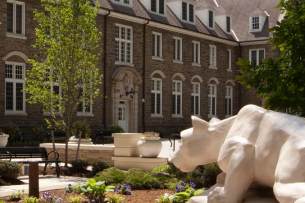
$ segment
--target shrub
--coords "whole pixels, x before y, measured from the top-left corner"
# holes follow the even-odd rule
[[[161,166],[154,168],[152,172],[158,172],[169,173],[170,169],[170,166],[168,165],[163,165],[165,166]]]
[[[9,135],[9,142],[10,142],[14,141],[19,140],[21,139],[21,135],[22,133],[18,127],[19,126],[17,126],[11,122],[8,122],[4,128],[3,131],[4,133]]]
[[[2,161],[0,161],[0,174],[1,178],[6,179],[16,179],[21,172],[21,170],[22,164],[14,162]]]
[[[82,197],[80,196],[73,196],[75,197],[70,196],[68,197],[67,198],[67,202],[70,203],[81,203],[82,201]]]
[[[159,188],[163,188],[163,186],[162,182],[158,180],[154,173],[150,172],[146,172],[141,170],[142,169],[131,168],[133,169],[129,169],[126,174],[126,178],[125,183],[131,186],[132,188],[137,189],[144,189]]]
[[[109,129],[111,130],[115,130],[117,134],[118,133],[124,133],[125,132],[123,128],[121,126],[115,125],[114,126],[110,126]]]
[[[33,137],[35,141],[36,140],[42,143],[44,141],[43,130],[44,130],[43,126],[36,126],[36,127],[32,129],[33,133]]]
[[[24,190],[20,191],[20,190],[16,193],[14,193],[10,195],[8,199],[10,200],[8,201],[17,201],[21,200],[24,195]]]
[[[112,203],[125,203],[124,199],[125,200],[124,198],[117,195],[110,195],[109,198],[109,202]]]
[[[94,162],[92,166],[92,171],[93,175],[95,175],[99,172],[103,171],[103,170],[108,168],[110,167],[109,163],[101,161],[97,161],[99,162]]]
[[[106,169],[102,172],[98,173],[96,177],[95,178],[96,181],[105,181],[106,186],[107,185],[112,184],[118,184],[125,181],[125,178],[126,172],[122,170],[118,169],[114,167],[113,167]]]
[[[91,129],[89,125],[87,124],[86,120],[82,121],[76,121],[72,124],[71,131],[75,136],[76,138],[79,137],[79,133],[82,132],[82,134],[81,138],[89,139],[91,135]]]
[[[72,171],[77,172],[81,172],[86,171],[87,168],[89,164],[88,161],[80,159],[75,160],[71,161],[72,168],[71,169]]]
[[[21,202],[24,203],[37,203],[40,201],[35,197],[28,197],[26,194]]]
[[[93,179],[89,179],[84,185],[75,186],[77,187],[89,198],[90,202],[91,203],[95,202],[99,202],[103,203],[105,199],[105,195],[106,195],[108,191],[113,191],[114,186],[106,186],[104,182],[97,182]]]

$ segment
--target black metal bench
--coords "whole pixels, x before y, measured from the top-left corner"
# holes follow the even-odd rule
[[[116,133],[116,131],[114,130],[94,130],[92,133],[92,137],[94,141],[94,144],[96,144],[98,140],[102,139],[102,143],[103,145],[105,144],[105,140],[108,139],[113,140],[112,133]]]
[[[180,134],[172,134],[169,136],[169,140],[171,144],[170,147],[174,146],[173,147],[173,151],[175,151],[175,140],[177,139],[181,139],[181,138]],[[173,142],[171,141],[173,138]]]
[[[30,148],[22,147],[0,147],[0,160],[7,160],[11,161],[13,159],[35,159],[40,158],[45,160],[37,160],[38,163],[45,163],[45,165],[43,175],[45,175],[47,164],[51,163],[55,163],[56,165],[56,169],[57,177],[61,176],[60,175],[60,170],[59,163],[61,162],[59,159],[59,155],[56,151],[52,151],[48,153],[47,152],[46,148],[42,147],[28,147]],[[14,162],[16,162],[24,164],[28,164],[33,161],[22,160],[18,160]],[[49,156],[52,152],[55,156],[55,160],[49,160]]]
[[[53,130],[54,136],[54,141],[59,141],[59,140],[61,141],[66,140],[66,132],[63,130]],[[46,130],[41,133],[43,133],[44,141],[42,142],[52,142],[51,130]]]

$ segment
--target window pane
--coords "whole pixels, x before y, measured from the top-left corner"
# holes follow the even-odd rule
[[[129,4],[129,0],[124,0],[125,5],[126,4]]]
[[[177,114],[181,114],[180,110],[181,108],[181,95],[177,95]]]
[[[259,65],[262,65],[262,61],[264,58],[264,50],[259,50]]]
[[[9,82],[6,82],[6,110],[13,110],[13,83]]]
[[[156,44],[154,43],[156,43],[155,40],[156,35],[154,33],[152,36],[152,55],[155,56],[156,56],[155,49]]]
[[[195,57],[195,43],[193,43],[192,50],[192,55],[193,63],[195,63],[195,59],[194,61]]]
[[[127,33],[127,40],[131,40],[131,29],[127,28],[126,27]]]
[[[195,96],[195,115],[199,115],[199,96]]]
[[[127,49],[126,54],[126,62],[129,62],[130,64],[131,60],[131,43],[126,43],[127,48],[126,46]]]
[[[172,114],[176,114],[176,95],[172,95]]]
[[[230,22],[230,17],[227,16],[226,21],[227,19],[227,32],[230,32],[231,28],[229,27],[231,27]]]
[[[180,87],[181,83],[177,83],[177,92],[181,92],[181,85]]]
[[[216,105],[216,98],[214,97],[212,97],[212,115],[215,115]]]
[[[151,11],[156,12],[156,0],[151,0]]]
[[[160,85],[161,81],[159,80],[157,80],[156,83],[156,90],[159,91],[160,91]]]
[[[22,5],[18,5],[17,3],[16,8],[16,33],[18,34],[22,34]]]
[[[154,114],[156,113],[155,108],[155,93],[151,93],[151,113]]]
[[[252,29],[259,29],[259,17],[253,17],[252,20]]]
[[[200,44],[196,43],[195,56],[196,58],[195,63],[199,64],[199,53],[200,53],[199,49],[199,45]]]
[[[7,32],[9,32],[13,33],[13,4],[11,3],[7,3]]]
[[[157,47],[157,54],[156,52],[157,55],[155,56],[160,57],[160,35],[157,35],[157,45],[156,43]]]
[[[115,38],[119,38],[119,26],[115,26]]]
[[[152,90],[156,89],[154,88],[155,80],[152,80],[151,83],[151,90]]]
[[[115,41],[115,61],[119,61],[119,41]]]
[[[187,4],[184,2],[182,2],[182,18],[183,20],[187,20]]]
[[[155,113],[160,114],[161,112],[161,94],[156,94],[157,98],[156,97],[157,102],[156,100],[156,105],[157,107],[156,106],[157,110],[156,108],[157,112]]]
[[[191,4],[189,4],[189,20],[190,22],[194,22],[194,6]]]
[[[124,62],[125,62],[125,42],[121,42],[121,60],[119,61]]]
[[[23,110],[23,91],[22,93],[23,87],[23,83],[16,83],[16,110],[21,111]]]
[[[251,59],[253,67],[254,67],[258,64],[256,62],[257,58],[257,54],[256,56],[257,51],[255,50],[253,51],[251,51]]]
[[[229,102],[228,106],[229,104],[228,108],[229,106],[228,111],[228,115],[232,115],[232,111],[231,107],[232,103],[231,104],[232,100],[233,99],[229,99]]]
[[[177,40],[173,39],[173,59],[176,59],[176,41]]]
[[[181,60],[180,55],[180,51],[181,47],[179,46],[181,46],[180,41],[181,43],[181,40],[177,40],[177,60]]]
[[[211,11],[209,11],[209,27],[213,28],[213,12]]]
[[[164,0],[159,0],[159,12],[160,14],[164,14]]]
[[[13,73],[12,75],[13,71],[13,65],[7,64],[6,63],[5,70],[5,78],[13,78]]]
[[[172,92],[175,92],[176,90],[176,83],[174,82],[172,82]]]
[[[119,38],[124,39],[125,39],[125,28],[123,27],[121,27],[121,37]]]
[[[15,78],[18,79],[23,79],[23,74],[22,73],[23,67],[22,66],[16,65],[15,68]]]
[[[78,112],[83,112],[83,101],[82,101],[78,104],[77,109]],[[79,88],[78,92],[79,90],[79,95],[78,100],[80,97],[83,93],[83,90],[84,89],[80,88]]]
[[[191,96],[191,114],[194,115],[194,96]]]

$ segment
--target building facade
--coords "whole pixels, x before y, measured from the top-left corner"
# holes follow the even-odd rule
[[[79,109],[76,116],[86,120],[93,129],[107,128],[112,125],[120,125],[128,132],[141,132],[153,130],[161,130],[167,135],[174,132],[178,132],[191,126],[191,116],[197,116],[209,121],[212,117],[223,119],[236,114],[242,106],[253,103],[261,106],[261,99],[254,95],[255,90],[247,89],[236,82],[235,78],[239,73],[239,68],[236,64],[239,58],[248,59],[254,64],[259,64],[263,58],[275,57],[279,55],[278,49],[271,51],[272,45],[267,43],[273,33],[268,33],[268,29],[276,25],[277,20],[281,20],[280,11],[273,9],[281,0],[201,0],[197,1],[189,0],[97,0],[101,6],[96,19],[96,25],[103,34],[99,44],[102,48],[98,68],[105,78],[101,87],[103,97],[96,98],[90,110]],[[32,128],[38,125],[46,125],[45,120],[48,115],[44,113],[42,104],[30,105],[24,101],[30,96],[21,90],[25,87],[26,70],[32,70],[28,60],[34,57],[37,51],[30,45],[35,44],[35,29],[37,23],[34,19],[33,11],[42,9],[40,0],[2,0],[0,7],[1,14],[0,37],[0,57],[0,86],[3,91],[0,92],[0,125],[4,126],[6,122],[11,121],[25,131],[30,132]],[[92,4],[96,1],[91,0]]]

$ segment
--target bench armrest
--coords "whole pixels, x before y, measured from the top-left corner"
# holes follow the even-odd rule
[[[48,153],[46,159],[47,161],[49,156],[52,152],[53,153],[55,154],[55,159],[58,160],[59,160],[59,153],[56,151],[52,151]]]
[[[9,162],[10,160],[11,162],[12,157],[11,153],[9,151],[5,151],[7,152],[4,152],[5,154],[9,154],[10,158]],[[0,154],[0,158],[1,158],[3,153],[1,153]]]

